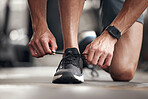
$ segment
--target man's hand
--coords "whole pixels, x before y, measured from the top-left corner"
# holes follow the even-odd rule
[[[39,25],[44,27],[42,27],[34,29],[34,31],[33,35],[29,44],[30,51],[32,56],[36,57],[37,58],[42,57],[47,54],[53,54],[52,51],[53,51],[55,52],[57,48],[56,40],[52,33],[51,34],[50,30],[42,25]]]
[[[117,41],[117,39],[112,37],[107,31],[104,31],[103,33],[90,44],[88,45],[83,53],[83,54],[86,53],[89,55],[85,56],[85,57],[89,63],[93,64],[94,65],[98,65],[103,69],[104,69],[111,65],[111,63],[113,55],[114,48],[115,44]]]
[[[34,31],[33,35],[29,44],[30,51],[32,56],[37,57],[37,58],[42,57],[47,54],[55,54],[51,52],[53,51],[55,52],[57,48],[56,40],[48,28],[46,20],[46,12],[47,0],[35,0],[37,1],[32,0],[28,0],[31,16],[32,22],[32,26]]]

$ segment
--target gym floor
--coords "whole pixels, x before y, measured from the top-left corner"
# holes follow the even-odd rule
[[[81,98],[88,99],[117,99],[148,99],[148,73],[145,73],[141,71],[137,71],[134,78],[131,82],[113,82],[109,74],[101,70],[98,71],[99,75],[99,77],[95,77],[93,78],[90,74],[91,71],[87,69],[84,70],[85,83],[81,84],[52,84],[52,78],[54,74],[57,67],[58,62],[53,62],[52,66],[47,66],[29,67],[25,67],[5,68],[1,68],[0,71],[0,99],[60,99],[83,99]],[[44,64],[44,58],[42,59],[38,59],[38,63],[43,62]],[[59,55],[58,57],[56,61],[60,60]],[[55,60],[56,56],[55,58],[54,56],[52,60]],[[46,57],[45,57],[47,59],[51,59]]]
[[[98,72],[100,77],[95,77],[93,78],[90,74],[91,71],[87,69],[84,70],[85,83],[81,84],[52,84],[52,78],[59,63],[61,59],[61,55],[51,56],[46,56],[40,59],[34,59],[34,65],[26,67],[22,66],[10,68],[0,68],[0,99],[148,99],[148,74],[138,70],[135,75],[134,79],[129,82],[113,82],[109,74],[100,69]],[[29,23],[28,18],[29,14],[28,13],[27,0],[4,0],[0,0],[0,29],[3,30],[4,24],[9,25],[5,27],[8,33],[0,32],[2,38],[9,38],[9,37],[5,37],[5,34],[10,35],[10,41],[10,45],[14,46],[19,45],[24,46],[22,45],[28,44],[28,38],[25,38],[29,35],[25,33],[29,30],[27,24]],[[91,19],[95,19],[95,15],[94,13],[99,7],[94,5],[95,11],[91,10],[92,4],[96,4],[99,5],[99,3],[94,3],[100,0],[87,0],[87,4],[85,10],[82,14],[86,16],[86,18],[80,21],[80,28],[79,32],[83,31],[86,29],[91,30],[95,30],[96,26],[98,29],[98,21]],[[49,26],[54,25],[53,30],[56,30],[52,33],[58,33],[57,36],[59,42],[61,43],[61,39],[59,35],[61,27],[57,21],[55,27],[55,20],[59,19],[59,13],[57,13],[58,8],[56,8],[58,0],[48,0],[49,12],[48,18],[49,18],[48,22]],[[146,16],[148,13],[148,9],[145,13],[145,19],[144,36],[144,49],[142,53],[146,56],[148,48],[147,45],[147,34],[148,19]],[[5,55],[9,58],[9,53],[14,54],[11,47],[7,46],[6,42],[9,42],[7,40],[0,44],[0,48],[5,51],[2,47],[6,48],[11,52],[2,53],[2,60]],[[8,13],[7,10],[9,8],[9,12],[8,23],[7,23],[5,14]],[[90,23],[85,25],[84,24],[86,20]],[[22,40],[21,38],[17,35],[21,35]],[[16,29],[15,32],[11,30]],[[12,1],[8,3],[7,1]]]

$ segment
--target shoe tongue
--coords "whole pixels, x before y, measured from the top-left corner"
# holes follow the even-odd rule
[[[68,55],[69,53],[74,54],[79,54],[78,50],[76,49],[78,48],[69,48],[65,50],[65,54]]]

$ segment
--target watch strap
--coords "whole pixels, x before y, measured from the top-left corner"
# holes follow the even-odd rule
[[[117,38],[117,41],[121,36],[121,32],[114,26],[109,26],[104,30],[106,30],[110,33],[109,34],[115,38]]]

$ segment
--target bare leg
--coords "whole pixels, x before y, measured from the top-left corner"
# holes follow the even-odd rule
[[[143,32],[143,25],[141,23],[137,22],[135,22],[129,30],[124,34],[123,35],[119,41],[117,43],[115,47],[114,55],[113,58],[112,63],[109,69],[109,72],[111,76],[114,79],[112,80],[119,81],[128,81],[132,79],[137,68],[139,57],[140,52],[141,48]]]
[[[74,48],[74,47],[78,49],[78,44],[77,40],[78,42],[77,38],[79,21],[80,19],[81,13],[83,9],[83,7],[85,0],[59,0],[60,9],[61,17],[62,29],[64,41],[64,50],[68,48]]]

